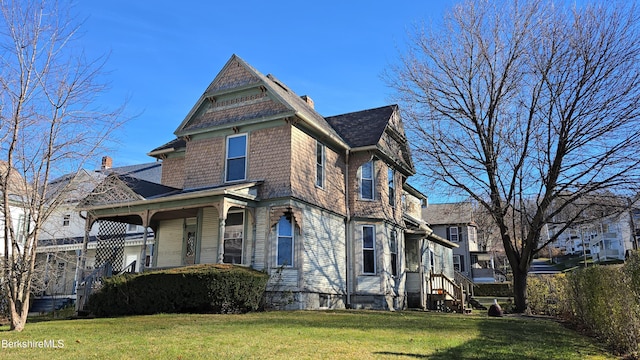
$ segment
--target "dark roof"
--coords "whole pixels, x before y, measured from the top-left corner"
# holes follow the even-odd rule
[[[180,191],[180,189],[175,188],[167,186],[157,183],[148,181],[131,176],[125,175],[118,175],[118,178],[121,180],[133,191],[144,198],[148,198],[162,195],[166,195],[172,193]]]
[[[154,183],[161,183],[162,169],[162,162],[151,162],[153,163],[148,163],[133,165],[119,167],[115,167],[107,169],[97,170],[97,172],[102,173],[107,175],[113,173],[121,175],[126,175],[135,178],[143,180]]]
[[[473,222],[473,208],[470,202],[461,202],[458,203],[429,204],[427,207],[422,209],[422,217],[429,225],[444,225],[469,224]]]
[[[158,151],[170,149],[178,149],[186,147],[186,141],[181,138],[177,138],[173,140],[150,151],[150,154]]]
[[[352,148],[374,145],[378,143],[397,105],[388,105],[382,107],[333,116],[325,119],[347,143]]]

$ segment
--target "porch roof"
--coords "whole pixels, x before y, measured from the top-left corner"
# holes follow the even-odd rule
[[[126,201],[114,203],[102,203],[94,205],[85,204],[77,210],[93,212],[94,214],[105,215],[128,214],[139,211],[148,210],[161,210],[169,208],[181,208],[196,207],[204,205],[211,204],[212,198],[222,196],[243,201],[254,201],[258,200],[256,187],[262,184],[262,180],[207,187],[188,189],[184,189],[156,195],[146,198],[133,199]]]
[[[450,248],[458,248],[459,245],[441,237],[434,233],[432,229],[422,220],[418,219],[407,214],[403,214],[405,225],[407,228],[406,232],[410,234],[417,235],[426,238],[431,241]]]

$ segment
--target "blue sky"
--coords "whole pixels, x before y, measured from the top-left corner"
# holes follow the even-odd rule
[[[111,0],[107,1],[83,1],[76,4],[75,12],[83,22],[81,42],[90,57],[108,54],[106,81],[110,82],[110,90],[101,96],[101,101],[115,107],[128,98],[127,114],[136,116],[125,125],[118,137],[120,143],[108,154],[114,159],[114,167],[154,161],[146,155],[150,150],[175,138],[173,132],[228,59],[235,53],[264,74],[272,73],[299,95],[307,94],[314,100],[317,112],[327,116],[382,106],[390,103],[391,90],[380,77],[385,68],[397,60],[399,52],[406,44],[408,31],[421,22],[441,19],[444,10],[452,5],[452,0],[382,2],[378,1],[160,1]]]

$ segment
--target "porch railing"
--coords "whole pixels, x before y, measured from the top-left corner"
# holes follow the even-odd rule
[[[431,289],[433,294],[437,294],[448,295],[456,299],[461,299],[461,289],[454,281],[443,274],[431,274],[430,278],[431,284]]]
[[[443,300],[451,300],[459,305],[461,309],[464,308],[464,302],[463,291],[462,287],[456,284],[455,281],[449,278],[443,274],[430,274],[430,285],[432,295],[441,295]]]
[[[94,270],[78,285],[76,301],[76,313],[80,314],[88,311],[87,307],[88,299],[92,292],[100,288],[102,283],[102,278],[109,277],[112,275],[112,265],[106,262],[104,265]]]

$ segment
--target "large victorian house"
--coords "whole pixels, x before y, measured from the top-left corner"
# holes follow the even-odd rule
[[[449,253],[455,245],[433,234],[421,219],[420,202],[424,196],[405,182],[415,173],[398,106],[392,105],[325,118],[315,111],[313,101],[307,96],[299,96],[273,76],[262,74],[234,54],[227,62],[175,131],[176,139],[152,150],[149,155],[162,162],[161,186],[146,189],[144,185],[116,175],[109,176],[80,206],[89,224],[101,220],[140,225],[153,230],[155,236],[151,268],[173,267],[204,263],[230,263],[265,271],[272,275],[268,289],[277,298],[291,297],[290,301],[282,301],[286,308],[308,309],[329,308],[359,308],[400,309],[410,305],[424,308],[432,290],[426,275],[435,264],[430,252]]]

